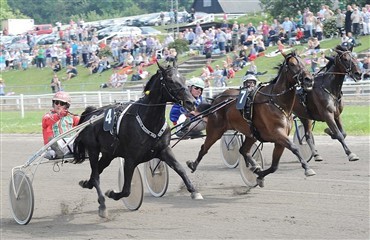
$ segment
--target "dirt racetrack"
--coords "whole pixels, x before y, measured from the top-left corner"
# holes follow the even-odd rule
[[[178,191],[181,179],[170,169],[170,184],[166,194],[161,198],[153,198],[146,189],[143,203],[140,209],[132,212],[126,209],[122,201],[106,200],[109,216],[106,220],[99,217],[96,191],[79,188],[78,181],[89,178],[90,170],[88,162],[78,165],[64,164],[59,172],[53,172],[53,165],[49,163],[39,166],[33,182],[35,201],[35,210],[31,221],[27,226],[18,225],[12,217],[9,204],[8,188],[12,167],[21,165],[41,147],[42,141],[40,135],[1,135],[1,228],[0,239],[369,239],[369,166],[370,152],[369,137],[347,137],[348,146],[361,158],[356,162],[349,162],[340,144],[326,136],[315,137],[319,152],[324,158],[323,162],[310,162],[311,167],[317,172],[316,176],[305,178],[303,169],[291,152],[285,151],[278,171],[266,177],[264,188],[247,189],[241,179],[239,169],[228,169],[222,162],[220,156],[219,143],[215,144],[203,160],[196,173],[192,173],[186,168],[189,175],[203,196],[205,200],[192,200],[189,193],[185,191]],[[187,160],[194,160],[203,139],[181,141],[174,149],[175,154],[184,167]],[[117,189],[118,169],[118,161],[114,161],[101,176],[102,190]],[[272,144],[264,144],[263,154],[269,165],[271,154]]]

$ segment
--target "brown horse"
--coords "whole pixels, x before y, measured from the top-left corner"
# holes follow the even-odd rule
[[[340,115],[343,109],[342,93],[341,91],[345,75],[349,75],[356,81],[361,78],[361,72],[355,59],[347,48],[338,45],[334,50],[336,54],[334,61],[329,62],[326,67],[326,71],[315,76],[315,85],[312,91],[305,93],[306,92],[297,91],[297,97],[296,97],[293,110],[294,114],[298,116],[305,128],[305,136],[316,162],[317,161],[323,161],[322,157],[317,152],[315,145],[310,137],[312,134],[312,120],[327,122],[328,128],[324,131],[329,134],[333,139],[337,139],[342,145],[346,154],[347,154],[349,161],[356,161],[360,159],[346,146],[345,139],[346,135],[341,120]],[[302,94],[304,94],[304,99],[302,99]]]
[[[309,91],[313,86],[313,77],[310,72],[306,69],[302,60],[294,51],[288,55],[282,54],[285,59],[279,70],[277,77],[268,84],[258,89],[255,95],[253,106],[253,115],[251,123],[244,119],[240,111],[236,107],[236,99],[240,93],[240,89],[229,89],[214,98],[212,106],[216,105],[226,100],[230,100],[227,105],[214,112],[209,115],[206,129],[207,135],[204,144],[202,145],[197,158],[194,162],[188,161],[187,165],[194,172],[203,157],[217,140],[221,138],[225,131],[230,130],[235,130],[245,135],[245,139],[239,151],[246,162],[247,166],[251,165],[251,170],[258,174],[257,182],[260,187],[263,187],[263,181],[265,176],[277,170],[280,158],[285,148],[291,150],[298,158],[305,171],[305,176],[312,176],[316,174],[302,157],[297,147],[288,138],[292,125],[292,111],[295,95],[295,90],[298,85]],[[261,141],[275,143],[272,158],[272,163],[270,168],[262,171],[255,161],[252,158],[249,152],[256,138]]]

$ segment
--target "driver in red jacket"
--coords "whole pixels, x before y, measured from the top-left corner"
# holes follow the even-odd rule
[[[71,114],[68,110],[71,104],[71,99],[68,93],[62,91],[58,91],[54,96],[52,100],[52,109],[42,117],[42,130],[43,134],[44,144],[46,144],[52,139],[69,130],[75,126],[77,126],[79,121],[79,117]],[[52,145],[52,149],[57,153],[54,155],[52,151],[48,151],[49,156],[46,157],[50,158],[61,157],[61,152],[56,149]]]

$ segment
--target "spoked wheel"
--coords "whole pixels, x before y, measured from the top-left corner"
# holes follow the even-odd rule
[[[129,196],[125,198],[121,198],[125,206],[130,210],[138,210],[142,204],[143,200],[144,191],[143,190],[143,184],[141,174],[138,168],[136,167],[133,174],[131,185],[131,191]],[[118,185],[120,190],[122,190],[124,183],[124,159],[120,157],[120,163],[118,179]]]
[[[230,168],[235,168],[238,166],[241,155],[239,152],[239,150],[241,146],[241,142],[239,137],[238,134],[234,134],[230,132],[225,134],[224,134],[221,139],[220,146],[221,151],[222,159],[225,165]]]
[[[239,166],[242,179],[247,186],[251,187],[255,187],[257,184],[257,176],[248,168],[251,166],[247,166],[244,160],[245,159],[241,159],[240,164]],[[251,153],[254,160],[259,164],[262,169],[264,169],[264,161],[261,150],[256,143],[254,143],[251,148],[250,153]]]
[[[168,187],[169,179],[169,175],[168,166],[164,162],[157,158],[156,158],[144,163],[144,179],[150,193],[155,197],[162,197],[166,192]]]
[[[310,147],[307,142],[305,136],[305,132],[304,127],[303,125],[299,125],[294,135],[293,139],[293,143],[297,145],[302,156],[305,161],[310,161],[313,156],[312,157],[312,152]],[[314,144],[314,138],[311,132],[311,138]]]
[[[30,180],[23,171],[18,170],[14,172],[12,177],[10,181],[9,190],[9,195],[12,213],[13,217],[18,224],[25,225],[29,223],[32,217],[34,209],[34,196],[32,184]]]

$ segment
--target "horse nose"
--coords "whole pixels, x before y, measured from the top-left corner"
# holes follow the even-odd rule
[[[304,85],[306,90],[312,90],[314,83],[313,78],[309,77],[305,77],[304,80]]]
[[[191,111],[193,111],[195,108],[195,101],[186,100],[185,102],[185,106],[184,107]]]

